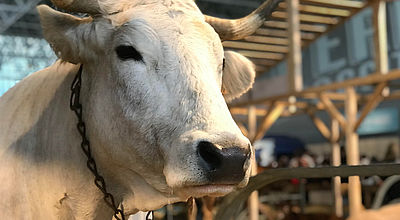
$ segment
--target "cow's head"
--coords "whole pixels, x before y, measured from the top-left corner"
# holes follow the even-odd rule
[[[92,16],[83,19],[53,10],[46,6],[38,6],[45,37],[61,60],[77,64],[84,64],[83,100],[85,119],[88,125],[89,138],[93,142],[95,158],[106,167],[112,167],[115,172],[111,175],[113,180],[121,184],[121,188],[136,188],[128,184],[141,181],[136,178],[142,178],[142,182],[165,194],[172,193],[182,199],[207,195],[216,196],[224,195],[237,187],[244,187],[249,180],[252,150],[248,139],[244,137],[230,115],[226,102],[241,95],[251,87],[255,74],[253,64],[246,58],[235,52],[224,52],[220,37],[226,39],[240,38],[254,31],[262,22],[264,18],[255,13],[243,20],[230,21],[202,15],[192,0],[143,0],[113,1],[109,0],[88,2],[79,0],[53,1],[60,7],[71,11],[88,13]],[[264,4],[264,10],[271,5]],[[144,209],[153,208],[147,205]]]

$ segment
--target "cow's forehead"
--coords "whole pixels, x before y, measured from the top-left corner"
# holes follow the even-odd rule
[[[132,32],[138,32],[137,36],[142,39],[152,40],[152,42],[147,42],[147,45],[157,46],[159,41],[161,46],[166,43],[172,45],[185,44],[196,49],[196,47],[203,47],[202,49],[212,53],[213,55],[218,57],[222,56],[222,45],[218,35],[210,25],[205,22],[204,17],[195,5],[193,7],[189,4],[185,7],[175,4],[170,5],[155,3],[153,4],[147,4],[139,5],[114,15],[109,16],[109,18],[122,35],[121,37],[129,41],[132,36],[136,36]]]
[[[122,1],[118,3],[106,8],[112,7],[114,9],[107,9],[107,11],[112,13],[109,17],[115,26],[120,26],[130,21],[134,17],[140,17],[144,18],[157,16],[162,17],[167,15],[172,18],[175,16],[182,15],[189,16],[193,18],[196,17],[200,19],[204,20],[204,17],[201,12],[193,1],[183,0],[174,0],[176,1],[168,0],[161,1],[153,0],[147,1],[129,1],[128,2]]]

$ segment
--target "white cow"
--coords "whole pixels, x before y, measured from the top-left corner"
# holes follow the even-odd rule
[[[232,118],[225,102],[239,96],[251,87],[255,75],[252,63],[244,57],[234,52],[224,52],[220,39],[237,39],[252,33],[266,18],[260,14],[269,12],[279,1],[268,1],[253,13],[242,19],[232,21],[203,16],[192,0],[94,0],[90,2],[79,0],[53,0],[57,6],[68,11],[89,13],[92,17],[80,18],[57,11],[43,5],[38,8],[45,37],[60,59],[51,66],[27,77],[3,95],[0,99],[0,219],[110,219],[114,212],[103,202],[103,195],[93,183],[94,177],[86,167],[86,157],[80,148],[81,138],[76,128],[77,118],[69,108],[70,86],[80,64],[83,64],[81,99],[83,106],[83,114],[97,167],[107,184],[107,190],[113,194],[117,204],[124,207],[125,215],[159,208],[166,204],[186,200],[190,197],[213,196],[225,195],[238,187],[244,187],[249,179],[251,151],[249,141],[241,133]]]

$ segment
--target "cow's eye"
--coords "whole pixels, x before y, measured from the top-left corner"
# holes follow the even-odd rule
[[[142,56],[135,48],[131,46],[122,45],[117,47],[116,48],[115,50],[118,56],[121,60],[125,60],[132,59],[138,61],[143,61],[143,57]]]
[[[224,71],[225,65],[225,58],[223,58],[222,68]]]

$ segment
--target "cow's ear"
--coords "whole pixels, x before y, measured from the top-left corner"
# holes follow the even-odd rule
[[[253,63],[245,57],[235,52],[231,51],[225,51],[225,66],[223,71],[222,82],[222,91],[226,102],[229,102],[236,98],[240,97],[244,93],[248,91],[252,86],[254,82],[255,74],[255,68]]]
[[[45,38],[49,43],[57,56],[63,60],[69,62],[76,64],[82,62],[82,54],[85,50],[84,46],[85,43],[83,37],[87,36],[92,20],[91,18],[86,18],[82,19],[69,14],[60,12],[55,10],[51,8],[46,5],[41,5],[37,7],[40,17],[41,25],[43,30],[43,34]]]

